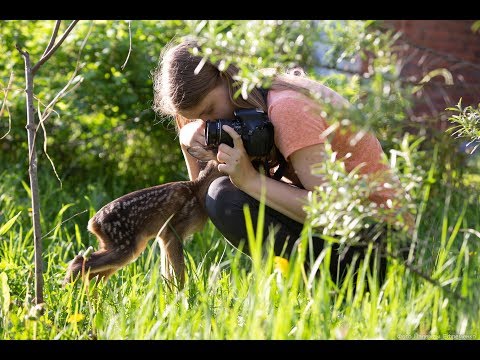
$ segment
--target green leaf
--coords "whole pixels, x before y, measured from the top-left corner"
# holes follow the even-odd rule
[[[31,198],[31,190],[28,184],[24,181],[22,181],[22,185],[26,191],[29,197]]]
[[[480,20],[475,21],[472,25],[471,30],[475,33],[479,31],[480,31]]]
[[[10,289],[8,283],[8,278],[6,273],[0,273],[0,308],[2,312],[3,317],[5,317],[9,310],[10,302]]]
[[[11,228],[18,217],[20,215],[21,211],[19,213],[9,220],[3,225],[0,228],[0,236],[4,234]]]
[[[57,218],[61,218],[65,211],[72,206],[76,204],[73,203],[68,203],[70,204],[63,205],[59,212],[57,216]]]

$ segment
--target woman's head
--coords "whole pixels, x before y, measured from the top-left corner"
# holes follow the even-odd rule
[[[203,110],[208,111],[202,115],[207,115],[226,117],[226,112],[230,112],[229,117],[233,117],[233,110],[240,108],[260,108],[266,111],[266,105],[261,93],[258,89],[254,89],[249,95],[247,99],[240,97],[233,98],[239,87],[235,80],[238,69],[233,65],[228,66],[226,70],[220,71],[216,65],[208,61],[202,61],[202,56],[194,55],[193,49],[198,47],[195,41],[187,40],[177,45],[171,43],[165,47],[158,65],[153,73],[154,93],[154,111],[166,115],[174,116],[178,127],[181,128],[187,121],[203,117],[199,116]]]

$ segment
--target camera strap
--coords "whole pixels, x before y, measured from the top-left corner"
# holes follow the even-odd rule
[[[277,148],[277,156],[279,161],[279,165],[276,171],[275,172],[272,176],[272,178],[276,180],[280,180],[281,179],[286,168],[287,163],[285,159],[281,153],[280,153]]]
[[[276,180],[280,180],[281,179],[286,168],[287,162],[286,160],[276,146],[274,144],[276,156],[277,160],[278,158],[279,165],[277,169],[273,175],[271,177],[272,178]],[[269,90],[265,88],[261,87],[258,88],[258,89],[262,95],[265,103],[268,107],[267,99],[268,93]],[[270,177],[270,167],[268,163],[268,159],[265,159],[264,163],[264,167],[266,171],[266,174]]]

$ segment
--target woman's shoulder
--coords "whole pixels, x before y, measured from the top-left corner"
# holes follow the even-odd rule
[[[318,82],[309,81],[308,79],[298,79],[295,85],[299,86],[299,89],[304,89],[305,91],[290,88],[270,89],[268,93],[267,101],[269,107],[284,103],[293,103],[300,104],[302,103],[310,108],[317,108],[322,105],[323,102],[328,103],[336,107],[347,107],[350,105],[347,100],[333,89]]]
[[[320,109],[320,104],[301,92],[291,89],[272,90],[269,91],[267,100],[268,106],[268,115],[271,117],[278,117],[298,115],[300,116],[311,111],[318,112]]]
[[[267,100],[268,100],[268,106],[271,107],[279,104],[284,102],[293,101],[297,102],[300,101],[308,103],[312,101],[309,97],[302,93],[298,91],[291,89],[269,89]]]

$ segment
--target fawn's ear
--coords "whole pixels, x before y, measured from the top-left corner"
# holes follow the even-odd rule
[[[193,146],[188,148],[187,149],[188,153],[192,156],[201,161],[205,161],[214,160],[216,159],[216,151],[213,149],[208,149],[204,147],[200,146]]]

